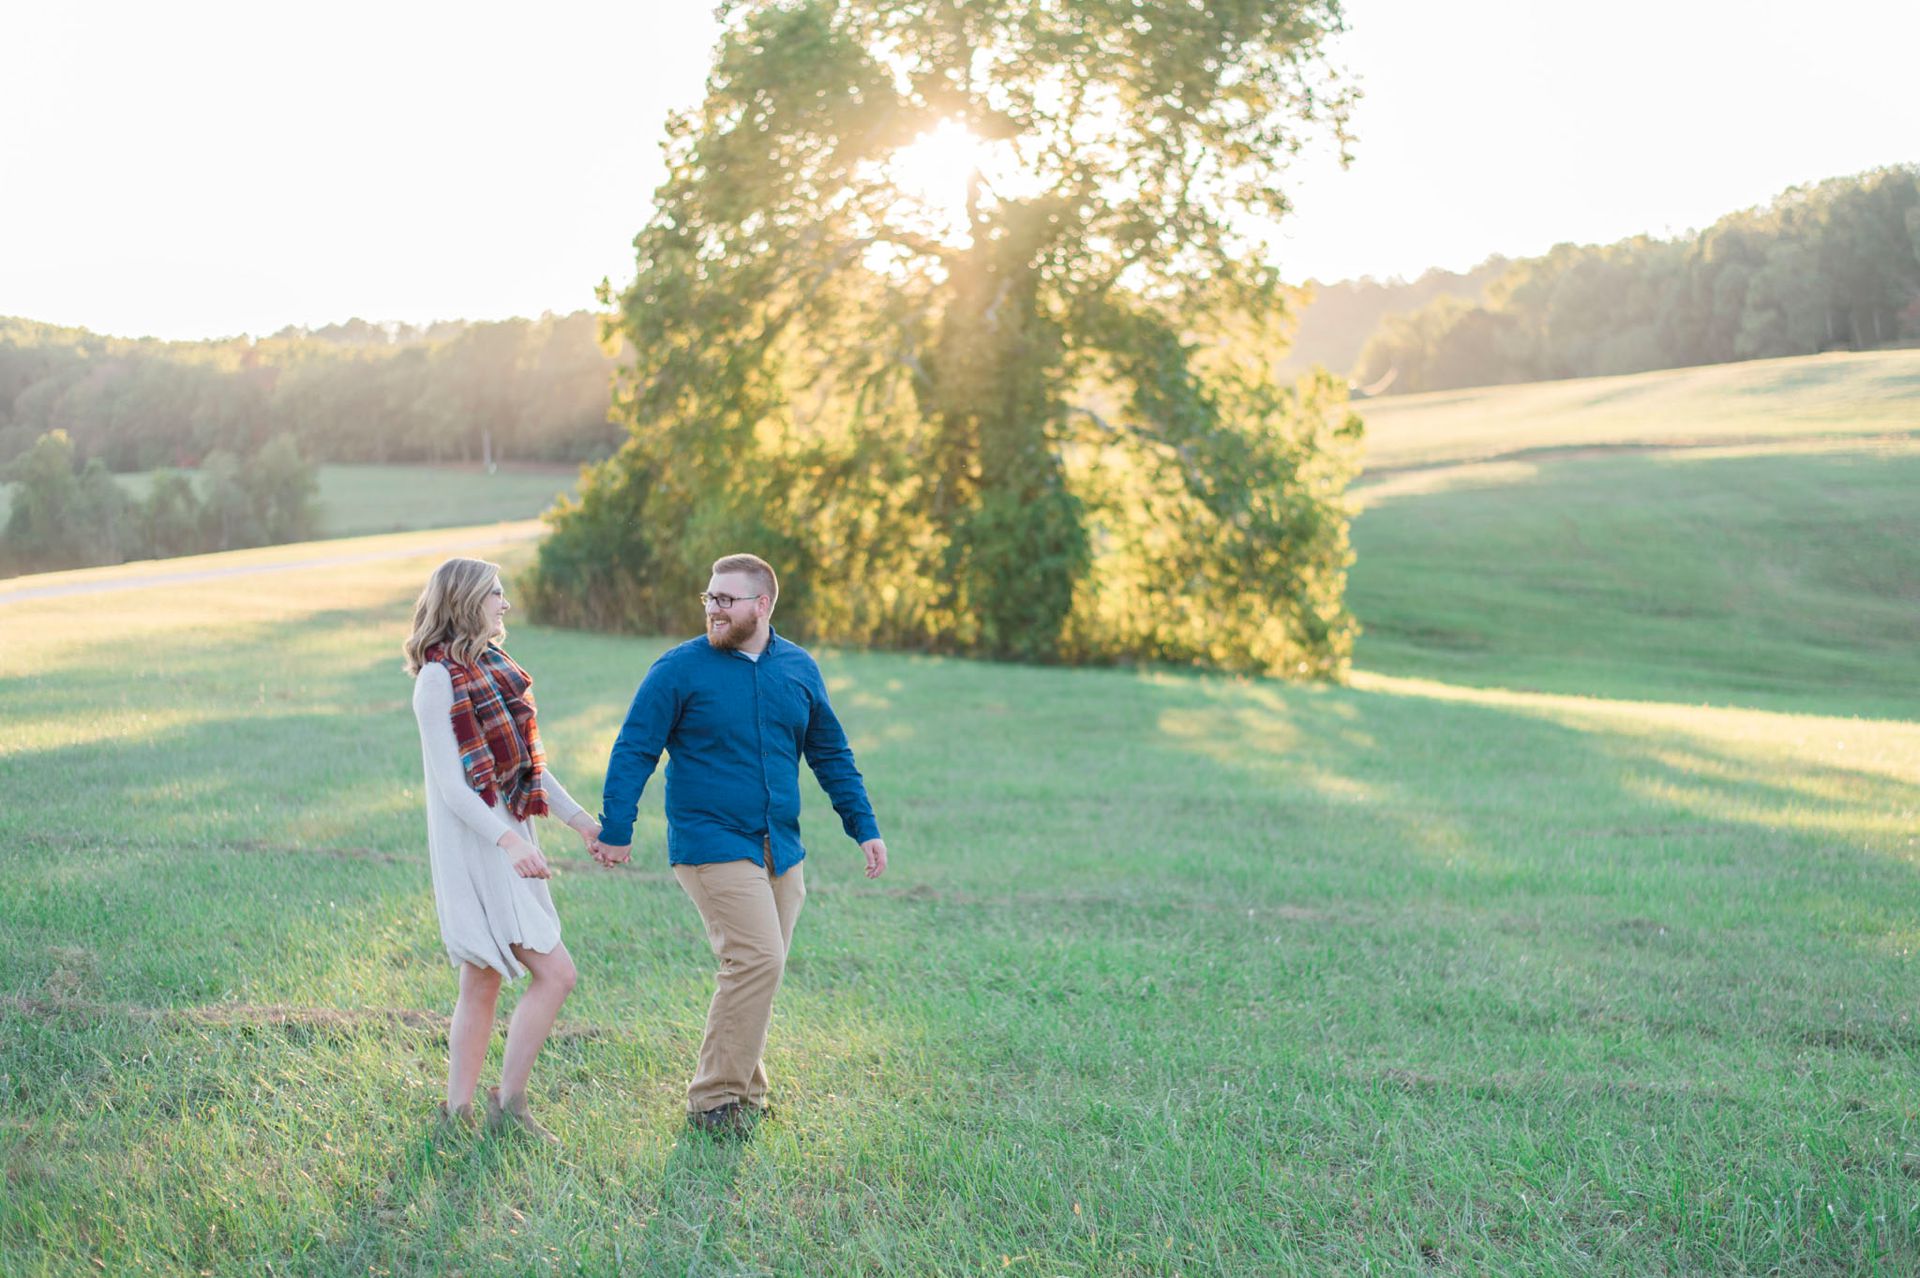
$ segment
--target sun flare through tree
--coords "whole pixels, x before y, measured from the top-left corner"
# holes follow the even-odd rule
[[[1343,599],[1349,551],[1344,497],[1360,428],[1325,374],[1282,385],[1270,373],[1287,294],[1258,250],[1257,229],[1286,213],[1285,166],[1310,137],[1343,138],[1349,95],[1322,50],[1342,20],[1332,1],[1008,5],[941,0],[751,0],[722,6],[724,29],[702,106],[670,122],[664,183],[615,322],[636,353],[616,398],[631,438],[554,517],[531,597],[554,620],[654,630],[683,626],[682,589],[716,555],[751,546],[793,570],[782,621],[802,635],[1031,660],[1155,659],[1320,678],[1344,674],[1354,628]]]

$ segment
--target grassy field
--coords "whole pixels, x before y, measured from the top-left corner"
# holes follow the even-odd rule
[[[1920,712],[1920,441],[1908,440],[1810,450],[1781,446],[1607,454],[1453,467],[1398,475],[1361,488],[1366,507],[1355,523],[1349,602],[1366,626],[1357,659],[1366,669],[1478,685],[1910,719]]]
[[[643,805],[633,869],[599,871],[557,827],[555,895],[583,978],[534,1079],[562,1152],[433,1133],[454,980],[438,944],[423,847],[417,745],[397,653],[411,599],[448,535],[420,533],[173,562],[163,588],[31,596],[156,571],[147,564],[0,586],[0,931],[13,945],[0,985],[0,1273],[415,1274],[1909,1274],[1920,1270],[1920,1052],[1913,994],[1920,937],[1920,568],[1914,547],[1916,448],[1884,423],[1732,448],[1531,454],[1515,430],[1445,466],[1378,468],[1364,485],[1353,599],[1369,630],[1352,687],[1310,688],[1158,672],[1043,669],[879,654],[820,654],[887,831],[894,867],[874,884],[808,783],[809,894],[768,1052],[781,1114],[742,1148],[687,1135],[679,1111],[712,979],[696,915],[665,871],[658,790]],[[633,685],[663,643],[516,626],[510,647],[535,673],[553,767],[588,799]],[[484,552],[522,565],[526,542]]]
[[[452,979],[437,945],[421,840],[416,745],[395,645],[428,557],[0,606],[0,781],[14,797],[0,816],[0,925],[14,953],[0,984],[0,1272],[289,1273],[975,1273],[1073,1274],[1910,1272],[1920,1260],[1913,950],[1920,941],[1920,725],[1492,691],[1372,674],[1345,690],[828,652],[825,662],[883,816],[896,867],[872,885],[816,793],[809,816],[811,894],[770,1049],[783,1116],[741,1150],[684,1134],[678,1105],[709,985],[694,913],[662,870],[657,796],[647,802],[636,870],[605,873],[569,853],[554,887],[584,979],[535,1080],[563,1154],[432,1134]],[[626,696],[660,643],[525,629],[512,647],[536,671],[555,769],[589,795]]]
[[[1920,351],[1817,357],[1381,400],[1367,403],[1369,467],[1359,486],[1349,602],[1366,627],[1356,659],[1367,670],[1481,686],[1899,718],[1920,714]]]
[[[571,493],[577,485],[577,468],[562,466],[507,466],[490,475],[479,467],[430,466],[325,465],[318,470],[321,535],[332,538],[421,529],[463,526],[485,521],[516,521],[535,517],[563,493]],[[120,482],[134,497],[143,497],[151,481],[151,473],[119,476]],[[11,505],[11,484],[0,483],[0,526],[4,526]]]
[[[1687,443],[1734,443],[1920,434],[1920,349],[1821,355],[1666,370],[1649,373],[1377,398],[1358,405],[1368,424],[1368,467],[1373,472],[1559,450]]]
[[[563,493],[575,491],[579,470],[565,466],[510,466],[489,475],[480,467],[380,466],[322,466],[319,498],[324,535],[331,537],[461,526],[484,522],[505,522],[535,518]]]

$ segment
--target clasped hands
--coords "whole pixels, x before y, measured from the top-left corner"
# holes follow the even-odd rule
[[[500,839],[499,845],[508,855],[515,871],[520,877],[546,879],[551,877],[551,867],[538,847],[518,833],[511,831]],[[583,813],[567,824],[579,835],[588,854],[603,867],[629,860],[630,848],[609,849],[597,840],[602,828],[598,823]]]
[[[627,863],[631,857],[631,845],[612,845],[599,842],[597,826],[594,837],[586,838],[588,852],[599,865],[610,868],[615,865]],[[861,846],[865,859],[865,875],[870,879],[877,878],[885,871],[887,863],[887,849],[883,840],[877,838],[863,842]]]
[[[578,824],[570,823],[575,831],[581,838],[586,851],[596,863],[606,868],[629,861],[631,857],[631,845],[618,846],[603,844],[599,838],[602,828],[598,822],[582,813]]]
[[[631,858],[631,845],[612,845],[603,843],[598,839],[596,830],[596,837],[588,840],[587,847],[588,852],[598,864],[605,868],[610,868],[615,865],[627,863]]]
[[[605,868],[630,862],[632,845],[613,845],[600,842],[601,825],[583,813],[576,821],[568,824],[580,837],[586,850],[595,862]],[[501,845],[513,859],[514,868],[522,877],[549,878],[551,871],[539,849],[516,833],[503,838]],[[887,867],[887,849],[883,840],[876,838],[864,842],[860,845],[865,857],[865,874],[870,880],[879,877]]]

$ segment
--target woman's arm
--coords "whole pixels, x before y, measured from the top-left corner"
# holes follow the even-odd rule
[[[586,836],[597,835],[599,827],[585,809],[574,800],[550,768],[544,770],[544,782],[551,816]]]
[[[487,842],[499,844],[519,835],[495,807],[484,802],[468,783],[450,718],[453,696],[450,676],[443,665],[436,662],[425,665],[416,679],[413,701],[424,749],[423,754],[440,794],[459,819]]]

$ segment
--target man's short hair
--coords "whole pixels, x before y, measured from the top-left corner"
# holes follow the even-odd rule
[[[725,555],[712,564],[711,573],[715,575],[736,573],[749,575],[755,582],[758,592],[767,595],[771,604],[778,601],[778,578],[770,564],[756,555],[745,553]]]

